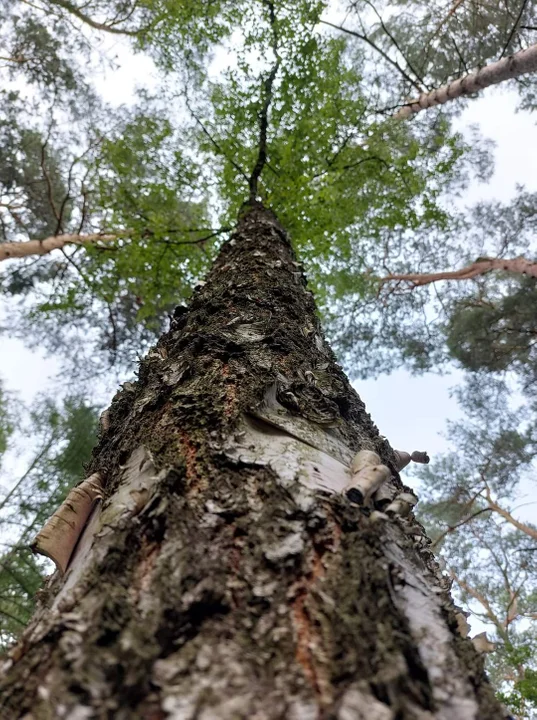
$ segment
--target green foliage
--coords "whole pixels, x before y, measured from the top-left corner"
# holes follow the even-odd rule
[[[55,227],[38,226],[37,213],[32,214],[34,238],[54,233],[60,223],[62,232],[81,233],[110,232],[118,236],[116,241],[85,248],[65,249],[62,260],[45,257],[36,264],[34,259],[12,264],[2,279],[3,290],[13,296],[28,298],[11,317],[9,328],[13,334],[41,343],[53,351],[61,351],[68,360],[77,359],[76,375],[95,372],[95,350],[101,351],[99,358],[104,368],[110,363],[126,363],[145,348],[164,330],[167,312],[189,295],[192,287],[204,272],[219,234],[211,229],[207,217],[203,180],[178,139],[180,129],[174,127],[147,102],[139,108],[98,115],[87,129],[81,127],[78,139],[83,152],[64,154],[65,165],[55,174],[57,191],[53,203],[49,193],[45,173],[30,188],[39,187]],[[36,140],[28,163],[41,172],[40,158],[43,146]],[[27,185],[22,180],[17,188],[17,196],[29,214],[31,202],[20,200]],[[57,142],[71,142],[57,130]],[[21,223],[15,223],[12,232],[21,233]],[[61,223],[56,219],[61,208]]]
[[[455,305],[447,323],[446,334],[447,346],[451,356],[457,360],[462,366],[472,371],[483,370],[490,372],[515,371],[522,379],[528,391],[537,382],[537,352],[535,348],[535,340],[537,336],[537,282],[535,278],[520,276],[504,282],[505,294],[497,291],[481,298],[473,297],[461,298]]]
[[[227,70],[221,82],[211,84],[212,107],[203,106],[198,112],[200,146],[220,170],[218,187],[221,197],[228,201],[224,219],[228,225],[248,193],[248,179],[259,152],[259,119],[265,97],[262,84],[270,71],[270,58],[281,58],[272,89],[266,150],[268,158],[258,191],[262,199],[277,211],[306,264],[310,282],[323,309],[342,298],[345,302],[355,297],[356,285],[364,282],[366,250],[377,250],[402,233],[440,231],[450,224],[450,214],[439,200],[444,192],[458,192],[466,183],[469,171],[486,172],[482,165],[483,152],[478,147],[472,152],[445,122],[395,125],[371,114],[369,91],[359,68],[365,58],[350,51],[344,41],[331,39],[310,28],[293,30],[295,19],[285,16],[270,34],[265,26],[263,36],[245,39],[248,50],[255,41],[265,48],[260,54],[268,59],[262,69],[240,54],[238,63]]]
[[[80,398],[70,397],[59,405],[45,398],[28,413],[23,424],[24,436],[30,440],[23,455],[32,457],[25,472],[13,483],[13,473],[4,476],[4,482],[8,480],[0,498],[0,537],[3,548],[0,557],[0,649],[6,648],[23,629],[33,612],[36,592],[40,587],[47,564],[31,555],[28,545],[46,520],[62,502],[70,488],[83,478],[85,464],[89,459],[96,437],[98,420],[96,409]]]
[[[521,408],[510,409],[509,390],[504,384],[483,376],[475,378],[458,391],[458,396],[467,413],[467,420],[449,424],[449,438],[453,449],[416,473],[420,480],[419,515],[434,542],[434,549],[443,556],[455,581],[454,590],[471,616],[485,625],[489,639],[495,643],[496,650],[486,658],[488,672],[503,701],[521,717],[528,718],[536,711],[537,627],[535,620],[535,604],[537,600],[537,571],[534,560],[536,525],[523,519],[523,530],[509,518],[519,518],[517,507],[510,509],[526,490],[534,475],[537,450],[535,427],[528,423],[528,414]],[[510,513],[506,518],[497,511],[498,507]]]
[[[464,369],[500,372],[515,371],[522,387],[533,381],[535,361],[532,340],[535,336],[534,310],[536,278],[495,271],[468,280],[436,282],[422,287],[413,287],[411,282],[397,281],[380,286],[378,279],[391,273],[401,274],[419,272],[424,274],[463,268],[481,257],[534,257],[537,194],[521,191],[511,203],[481,203],[466,214],[451,215],[449,226],[440,229],[431,226],[418,235],[402,230],[386,238],[382,254],[373,247],[369,248],[364,264],[368,270],[368,284],[364,286],[363,279],[349,298],[336,301],[336,316],[332,325],[334,343],[355,375],[370,375],[404,365],[416,373],[455,362]]]
[[[367,292],[371,286],[364,272],[368,250],[376,252],[404,232],[441,232],[451,221],[439,197],[464,188],[469,172],[481,172],[482,152],[472,151],[441,121],[396,126],[371,113],[371,92],[361,73],[367,59],[341,41],[322,36],[317,25],[325,2],[279,0],[273,4],[251,1],[242,3],[137,4],[127,20],[116,23],[138,47],[150,51],[166,73],[158,89],[139,95],[137,105],[128,109],[107,107],[85,88],[75,90],[88,112],[66,126],[63,109],[48,105],[47,128],[38,128],[16,96],[10,97],[5,122],[5,167],[18,167],[16,178],[5,178],[2,189],[8,200],[0,212],[5,239],[16,241],[61,233],[111,233],[117,240],[63,251],[52,256],[11,265],[2,279],[3,290],[20,300],[5,329],[63,355],[80,380],[114,364],[121,372],[164,331],[167,312],[190,296],[249,192],[248,181],[260,153],[260,114],[268,101],[267,163],[263,167],[258,191],[286,225],[306,266],[321,308],[327,314],[340,300],[345,308],[354,302],[357,289]],[[253,9],[220,80],[207,80],[201,59],[211,42],[224,41],[248,6]],[[86,18],[112,16],[97,2],[79,8],[60,0],[50,5],[62,22],[72,14],[87,32],[98,29]],[[264,84],[276,60],[278,65],[269,98]],[[213,227],[215,214],[221,217],[220,227]]]
[[[6,54],[0,72],[8,80],[0,110],[0,240],[15,242],[57,234],[108,234],[113,238],[6,265],[0,284],[12,307],[4,329],[63,357],[76,383],[91,382],[112,364],[123,374],[165,328],[167,312],[188,298],[236,221],[238,209],[252,192],[254,168],[260,171],[257,194],[276,211],[291,237],[344,361],[355,375],[382,371],[403,364],[419,372],[454,361],[475,374],[463,393],[470,421],[449,427],[457,449],[424,471],[423,517],[458,578],[462,600],[491,627],[498,646],[488,666],[506,701],[522,714],[535,701],[535,630],[528,621],[537,596],[531,540],[489,507],[490,498],[508,508],[532,469],[536,451],[534,419],[528,408],[510,409],[500,374],[514,373],[526,388],[534,381],[535,282],[494,273],[467,283],[413,290],[404,285],[379,287],[378,279],[391,272],[450,270],[483,255],[533,254],[537,196],[521,192],[512,205],[481,204],[470,213],[460,213],[453,202],[473,178],[487,179],[491,170],[489,146],[479,137],[468,140],[453,132],[447,116],[433,111],[411,123],[392,123],[392,109],[418,90],[459,74],[463,62],[479,64],[499,53],[513,19],[513,9],[464,3],[436,34],[445,6],[405,1],[375,9],[388,13],[388,27],[366,0],[352,3],[349,21],[356,24],[359,13],[371,41],[385,51],[384,58],[367,42],[327,30],[318,23],[328,3],[315,0],[144,0],[133,2],[43,0],[46,17],[33,4],[1,3]],[[47,402],[32,415],[27,435],[35,439],[30,468],[0,502],[0,520],[6,545],[0,568],[0,642],[8,645],[28,620],[44,566],[25,549],[30,539],[77,479],[94,437],[95,409],[74,399],[61,408]],[[141,90],[127,108],[103,103],[90,80],[101,62],[92,49],[106,34],[155,61],[150,91]],[[11,426],[3,421],[0,398],[0,451]],[[515,48],[523,36],[515,32],[509,46]]]

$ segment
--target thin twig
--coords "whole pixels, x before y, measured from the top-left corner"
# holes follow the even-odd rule
[[[397,69],[407,82],[419,92],[422,94],[423,90],[419,84],[411,78],[399,64],[394,60],[381,48],[372,41],[368,36],[349,29],[343,26],[334,24],[325,20],[319,20],[320,23],[334,28],[358,38],[368,44],[377,52],[390,64]]]
[[[507,40],[501,54],[500,55],[499,60],[503,58],[513,38],[515,32],[520,22],[525,9],[527,4],[527,0],[523,0],[520,9],[519,13],[514,24]]]
[[[221,155],[226,158],[248,183],[249,179],[246,173],[234,159],[227,156],[218,143],[209,132],[202,121],[192,109],[189,102],[188,98],[185,98],[185,103],[192,116],[203,132]]]
[[[454,525],[448,527],[434,542],[430,548],[434,550],[441,541],[449,534],[453,532],[460,527],[468,523],[480,515],[486,512],[492,512],[491,508],[486,508],[478,511],[470,516],[459,522]]]
[[[374,5],[368,0],[364,0],[373,10],[377,16],[383,30],[390,40],[405,62],[407,66],[414,75],[422,87],[427,87],[423,79],[413,66],[402,50],[398,42],[384,22],[381,16]]]

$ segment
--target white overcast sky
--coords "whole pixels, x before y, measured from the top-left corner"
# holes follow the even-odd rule
[[[411,377],[404,369],[376,379],[356,382],[355,386],[380,430],[396,448],[405,450],[426,449],[433,456],[447,449],[447,441],[442,435],[447,420],[461,417],[456,401],[450,397],[450,390],[457,382],[457,374],[440,376],[431,373],[418,377]],[[496,199],[506,201],[512,198],[517,184],[522,184],[529,190],[537,190],[537,138],[536,117],[524,112],[516,112],[517,94],[493,87],[473,101],[457,122],[459,129],[463,130],[473,124],[478,124],[483,135],[495,141],[495,172],[491,181],[485,185],[476,183],[470,187],[464,200],[470,205],[481,199]],[[2,339],[0,362],[0,376],[8,389],[16,391],[25,403],[30,403],[37,393],[47,390],[60,369],[57,359],[35,349],[30,350],[20,341]],[[113,45],[117,48],[119,68],[108,73],[100,86],[105,99],[118,104],[130,102],[134,86],[142,79],[144,84],[151,84],[152,64],[146,57],[129,55],[126,62],[124,49],[119,42]],[[536,520],[534,506],[524,510],[523,517]],[[2,319],[2,307],[0,303],[0,326]]]

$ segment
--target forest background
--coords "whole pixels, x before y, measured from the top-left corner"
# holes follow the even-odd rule
[[[28,621],[46,564],[31,555],[26,545],[82,473],[98,431],[98,418],[121,382],[131,382],[138,360],[174,318],[232,228],[245,184],[244,172],[259,150],[259,119],[267,109],[267,164],[257,191],[288,228],[305,267],[333,347],[381,430],[399,450],[428,449],[433,461],[408,479],[421,495],[418,509],[454,582],[453,591],[469,615],[472,636],[487,632],[488,668],[499,693],[519,718],[532,718],[537,713],[535,442],[535,395],[537,375],[536,192],[535,76],[529,76],[396,122],[394,112],[417,95],[535,43],[537,10],[533,2],[358,2],[114,3],[22,2],[1,3],[0,243],[71,237],[72,241],[48,254],[0,261],[2,348],[0,410],[1,495],[0,642],[6,649]],[[466,278],[425,283],[424,274],[459,270],[483,258],[511,260],[521,257],[530,262],[530,271],[495,269]],[[389,275],[419,273],[421,279],[386,279]]]

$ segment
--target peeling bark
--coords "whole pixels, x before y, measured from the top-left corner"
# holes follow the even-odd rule
[[[82,533],[96,502],[102,498],[102,480],[99,474],[95,473],[69,492],[68,496],[37,536],[31,546],[34,552],[47,556],[54,562],[59,573],[64,575],[76,545]]]
[[[6,664],[0,686],[0,717],[32,720],[98,718],[161,720],[310,720],[441,720],[448,718],[495,720],[504,716],[483,673],[483,662],[470,641],[459,635],[457,613],[449,594],[450,580],[442,575],[412,511],[406,517],[378,512],[397,495],[409,494],[397,472],[399,460],[375,427],[323,338],[312,297],[285,233],[273,215],[255,203],[243,212],[238,227],[188,308],[140,365],[138,382],[116,394],[89,471],[104,478],[104,498],[90,518],[64,578],[52,577],[47,589],[49,594]],[[360,449],[373,452],[392,475],[365,504],[354,504],[341,492],[351,479],[351,461]]]

